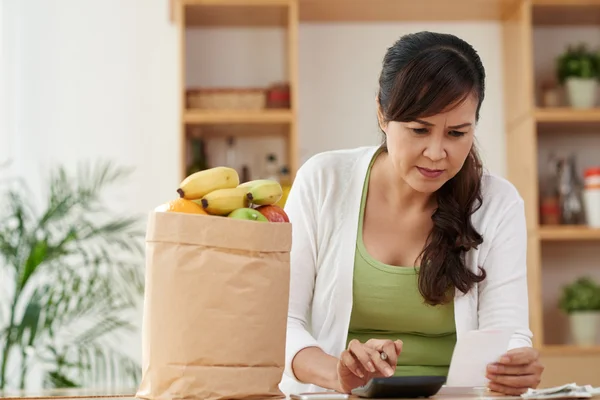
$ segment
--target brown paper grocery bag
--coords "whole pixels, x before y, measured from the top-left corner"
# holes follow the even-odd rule
[[[289,254],[292,237],[290,224],[239,220],[225,217],[172,213],[152,212],[149,217],[146,240],[146,278],[143,326],[142,380],[136,396],[145,399],[258,399],[285,398],[278,386],[284,370],[286,329],[290,275]]]

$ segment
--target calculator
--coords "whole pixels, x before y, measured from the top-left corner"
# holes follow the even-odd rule
[[[398,399],[403,398],[426,398],[435,395],[442,387],[446,380],[446,376],[394,376],[392,377],[383,377],[373,378],[365,385],[352,390],[353,395],[364,398],[394,398]]]

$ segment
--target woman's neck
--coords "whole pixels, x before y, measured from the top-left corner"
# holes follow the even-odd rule
[[[403,179],[398,175],[387,152],[382,152],[376,159],[372,168],[371,178],[374,179],[375,186],[381,194],[383,199],[387,203],[394,209],[398,209],[420,211],[432,211],[436,206],[436,199],[433,193],[423,193],[415,190]]]

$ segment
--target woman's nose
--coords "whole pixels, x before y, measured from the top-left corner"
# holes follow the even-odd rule
[[[440,161],[446,157],[446,153],[444,145],[443,140],[431,140],[427,145],[423,154],[424,156],[428,158],[432,161]]]

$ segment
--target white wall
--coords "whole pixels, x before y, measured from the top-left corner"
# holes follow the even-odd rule
[[[15,17],[16,11],[16,3],[4,1],[0,1],[0,177],[5,175],[7,171],[7,166],[10,162],[10,157],[14,154],[12,135],[11,133],[15,130],[15,109],[14,104],[16,80],[11,78],[16,74],[15,64],[11,62],[14,56],[16,49],[16,25],[19,19]]]
[[[179,146],[177,130],[178,112],[177,104],[178,94],[176,29],[168,22],[168,2],[137,0],[59,0],[1,0],[5,6],[2,24],[4,54],[11,56],[2,60],[6,75],[5,83],[10,87],[8,105],[4,110],[9,118],[2,125],[2,136],[10,138],[10,155],[14,161],[9,173],[24,177],[39,200],[45,199],[45,175],[49,166],[61,163],[70,167],[87,158],[110,158],[123,165],[134,166],[136,170],[128,186],[109,194],[108,202],[120,213],[141,215],[145,222],[147,211],[167,199],[174,197],[179,178]],[[138,357],[142,350],[137,335],[123,343],[123,351]],[[153,144],[142,145],[142,139],[153,139]]]
[[[35,192],[45,188],[43,177],[49,166],[59,162],[71,166],[85,158],[109,157],[138,169],[129,187],[112,195],[112,203],[121,210],[145,215],[148,209],[174,196],[179,177],[178,82],[176,31],[169,22],[167,1],[121,0],[2,0],[5,6],[3,23],[4,53],[10,55],[9,61],[3,60],[9,89],[7,118],[9,155],[15,160],[10,173],[24,176]],[[478,139],[489,169],[504,175],[504,152],[500,30],[498,24],[458,24],[302,25],[300,35],[300,139],[302,159],[323,150],[379,143],[379,133],[375,122],[374,103],[377,76],[385,49],[402,33],[425,29],[453,32],[470,41],[480,52],[487,68],[488,88],[478,132]],[[189,83],[213,82],[220,84],[266,84],[271,79],[285,79],[285,68],[271,50],[283,48],[282,34],[276,31],[252,33],[244,32],[210,32],[210,40],[202,42],[202,31],[191,44],[204,43],[203,52],[191,60]],[[135,335],[123,345],[124,350],[139,357],[139,336]],[[230,67],[199,66],[200,61],[213,60],[216,56]],[[257,44],[263,47],[259,53],[248,53],[245,44]],[[281,144],[266,142],[256,147],[278,149]],[[141,145],[144,138],[153,139],[153,144]]]
[[[142,0],[77,1],[8,0],[16,16],[14,58],[10,60],[14,90],[15,125],[11,137],[16,142],[15,155],[17,172],[29,176],[45,171],[46,167],[57,162],[71,164],[88,157],[113,158],[119,162],[137,167],[137,173],[128,192],[123,193],[120,206],[143,212],[171,192],[179,177],[178,160],[179,150],[176,132],[177,110],[175,29],[167,23],[167,7],[161,2],[151,5]],[[141,145],[144,138],[153,138],[153,145]]]
[[[10,152],[9,147],[10,147],[8,131],[9,124],[7,117],[10,113],[8,109],[8,92],[7,77],[8,63],[6,62],[7,56],[7,52],[6,51],[8,39],[5,26],[8,22],[8,18],[4,18],[6,14],[5,10],[6,6],[0,1],[0,168],[7,160]]]

